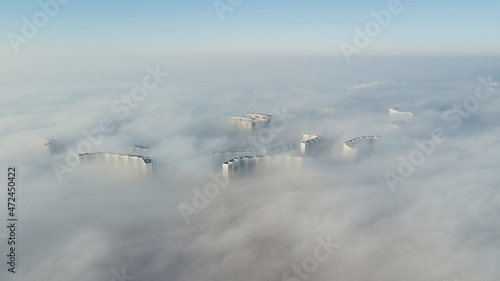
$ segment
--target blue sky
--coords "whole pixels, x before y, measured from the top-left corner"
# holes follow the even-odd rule
[[[213,1],[182,1],[72,0],[61,7],[59,13],[25,46],[21,46],[22,50],[65,50],[74,49],[135,51],[140,50],[159,52],[170,52],[293,53],[341,55],[339,44],[343,41],[352,45],[356,26],[362,28],[373,19],[370,12],[385,9],[389,0],[358,1],[294,0],[283,1],[245,0],[224,15],[224,21],[220,20],[213,6]],[[402,0],[403,12],[393,16],[389,25],[382,30],[363,51],[361,55],[434,56],[498,57],[500,53],[500,39],[498,35],[500,3],[496,1],[416,1]],[[10,44],[8,37],[9,32],[20,34],[23,23],[21,17],[31,18],[41,8],[36,0],[10,1],[0,3],[0,31],[3,36],[0,45],[3,54],[9,54]]]

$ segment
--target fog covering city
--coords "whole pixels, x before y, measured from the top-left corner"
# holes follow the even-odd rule
[[[0,150],[2,168],[14,164],[18,170],[18,267],[15,279],[2,269],[1,280],[119,280],[157,280],[494,280],[500,273],[498,169],[500,107],[497,60],[461,59],[363,59],[347,66],[342,58],[293,57],[281,56],[246,58],[203,57],[189,58],[151,58],[149,66],[168,73],[154,90],[126,114],[112,110],[112,103],[142,83],[148,64],[131,63],[112,68],[105,65],[98,71],[83,62],[80,69],[62,68],[53,71],[29,70],[39,76],[16,76],[2,67],[1,91]],[[225,183],[211,159],[211,152],[252,148],[249,139],[257,139],[257,145],[276,146],[297,143],[302,133],[315,133],[325,140],[318,154],[305,158],[305,166],[298,171],[277,170],[272,172],[232,178],[202,209],[196,209],[192,200],[210,183]],[[62,172],[58,164],[69,167],[66,158],[95,129],[105,119],[110,118],[112,127],[90,151],[135,154],[129,146],[138,145],[150,147],[144,154],[153,160],[153,176],[143,177],[104,165],[78,166]],[[239,132],[230,126],[229,115],[244,115],[249,111],[282,116],[271,136],[260,135],[267,143],[259,141],[259,131]],[[371,150],[353,162],[342,157],[343,142],[363,135],[380,135]],[[415,143],[431,140],[436,129],[441,130],[441,140],[426,157],[403,176],[397,169],[420,147]],[[303,262],[313,256],[319,240],[335,243],[335,249],[321,249],[321,255],[328,256],[309,273],[303,269]],[[398,119],[387,113],[394,106],[413,112],[414,116],[401,129],[389,125]],[[48,153],[45,140],[57,140],[58,152]],[[179,206],[195,207],[187,222]],[[482,81],[490,81],[481,89],[482,99],[472,99]],[[453,112],[454,106],[464,104],[464,100],[470,102],[461,114]],[[0,231],[1,246],[6,246],[7,229]],[[301,267],[303,277],[294,272],[293,266]],[[317,108],[333,108],[325,113]],[[401,180],[388,180],[387,174]],[[8,259],[2,254],[2,265]],[[4,191],[0,196],[6,202]]]

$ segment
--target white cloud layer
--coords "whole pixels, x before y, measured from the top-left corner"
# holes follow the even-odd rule
[[[330,239],[341,246],[307,276],[308,280],[480,280],[495,280],[499,276],[500,230],[498,183],[500,89],[484,100],[454,129],[457,119],[445,120],[443,114],[475,93],[479,76],[498,78],[499,70],[473,61],[458,68],[462,61],[430,62],[413,61],[417,68],[407,70],[408,61],[395,61],[385,65],[383,74],[376,60],[346,66],[339,60],[291,60],[281,59],[225,63],[215,60],[184,65],[161,60],[154,62],[172,74],[123,120],[111,110],[111,102],[140,83],[145,74],[144,65],[125,74],[104,73],[53,75],[46,82],[22,77],[1,79],[0,161],[4,177],[7,165],[18,166],[18,263],[15,279],[6,270],[6,256],[1,257],[0,280],[112,280],[123,271],[139,280],[282,280],[283,274],[313,255],[318,238]],[[284,145],[297,141],[303,131],[324,137],[325,147],[321,156],[306,159],[307,167],[300,173],[279,172],[261,177],[234,179],[187,225],[177,208],[180,203],[192,201],[194,188],[201,189],[212,181],[210,152],[240,147],[249,137],[230,130],[228,115],[252,112],[271,113],[284,108],[295,117],[272,141],[270,145]],[[51,166],[53,162],[65,163],[66,152],[86,137],[82,132],[96,127],[103,118],[111,118],[115,127],[93,151],[133,153],[127,145],[143,145],[152,147],[147,153],[154,161],[154,177],[146,181],[103,167],[91,169],[76,168],[59,182]],[[387,171],[397,173],[401,156],[406,160],[417,147],[414,141],[430,139],[434,128],[442,128],[448,138],[420,165],[392,193],[383,174]],[[353,162],[342,159],[342,143],[360,135],[381,135],[372,152]],[[400,131],[388,125],[396,119],[387,112],[394,105],[416,113],[412,123]],[[57,139],[62,152],[50,155],[43,144],[44,139]],[[335,107],[335,112],[321,114],[315,111],[319,107]],[[2,254],[6,248],[6,241],[0,234]],[[7,202],[4,188],[0,200]]]

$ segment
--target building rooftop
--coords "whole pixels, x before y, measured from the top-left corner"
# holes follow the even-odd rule
[[[373,139],[375,140],[381,137],[377,135],[373,136],[361,136],[350,140],[345,142],[344,144],[349,147],[353,148],[355,143],[358,141],[366,139]]]
[[[133,158],[139,158],[143,160],[145,164],[146,163],[152,163],[152,159],[151,158],[140,155],[124,154],[116,153],[100,152],[96,152],[94,153],[89,153],[79,154],[79,157],[85,157],[95,155],[108,155],[121,156],[125,156]]]

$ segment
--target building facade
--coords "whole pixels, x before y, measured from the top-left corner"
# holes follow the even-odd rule
[[[300,154],[303,155],[309,155],[321,145],[323,141],[322,138],[316,135],[312,134],[302,134],[302,139],[300,145]]]
[[[355,138],[345,142],[343,146],[343,153],[345,158],[349,159],[354,160],[358,157],[358,153],[367,150],[369,150],[374,141],[378,140],[381,136],[361,136],[356,138]],[[361,150],[363,151],[358,151],[358,147]]]
[[[152,162],[151,158],[138,155],[121,154],[115,153],[110,153],[99,152],[95,153],[91,153],[79,154],[79,160],[81,165],[102,164],[107,166],[111,166],[119,168],[124,168],[136,171],[140,174],[148,176],[152,175]]]
[[[294,169],[304,167],[305,161],[303,157],[287,155],[268,155],[264,156],[260,155],[258,156],[248,156],[235,158],[225,162],[222,165],[222,173],[224,177],[229,178],[236,176],[245,175],[252,173],[256,173],[270,171],[277,169],[281,170],[284,169]]]

